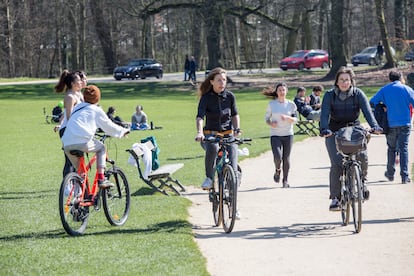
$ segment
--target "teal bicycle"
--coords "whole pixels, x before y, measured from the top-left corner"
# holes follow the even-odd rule
[[[214,223],[215,226],[220,226],[221,223],[226,234],[229,233],[233,230],[236,218],[237,204],[237,191],[241,176],[241,170],[239,166],[238,167],[237,177],[229,158],[228,147],[235,143],[240,145],[252,140],[250,138],[220,137],[208,137],[203,141],[210,143],[218,143],[219,147],[218,155],[216,159],[215,174],[212,187],[209,191],[209,200],[212,204],[212,208]]]

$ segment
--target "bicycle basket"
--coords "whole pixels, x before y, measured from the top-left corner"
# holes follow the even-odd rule
[[[340,129],[336,132],[335,139],[336,147],[339,152],[349,155],[350,154],[365,150],[367,149],[367,142],[368,144],[367,136],[368,132],[363,127],[359,126],[350,126],[348,127],[344,127]]]

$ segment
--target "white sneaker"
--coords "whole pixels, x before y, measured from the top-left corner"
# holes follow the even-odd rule
[[[212,188],[213,181],[212,180],[212,179],[207,177],[202,184],[201,187],[204,190],[208,190]]]
[[[238,211],[240,210],[236,210],[236,216],[235,214],[236,220],[240,220],[241,218],[242,217],[240,212]]]

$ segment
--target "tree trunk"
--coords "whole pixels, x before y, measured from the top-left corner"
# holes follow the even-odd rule
[[[288,56],[292,54],[296,49],[297,40],[298,36],[298,31],[300,23],[301,11],[299,8],[295,8],[294,11],[290,25],[294,28],[294,30],[290,30],[288,34],[288,43],[287,43],[285,56]],[[300,0],[296,0],[295,3],[295,7],[298,7],[300,3]]]
[[[381,36],[381,39],[383,44],[386,61],[385,66],[384,64],[383,69],[386,69],[396,67],[396,62],[394,59],[394,57],[391,52],[390,45],[387,32],[385,19],[384,10],[384,0],[375,0],[376,14]]]
[[[105,17],[103,12],[102,3],[100,0],[90,0],[90,4],[92,16],[95,24],[95,28],[99,39],[100,40],[105,61],[105,72],[111,74],[116,65],[116,59],[115,52],[113,48],[111,35],[109,26],[105,20]]]
[[[395,49],[398,51],[402,51],[404,48],[405,37],[404,24],[404,0],[395,0],[394,3],[394,24],[396,41],[395,44]]]
[[[221,67],[222,65],[220,61],[221,56],[220,43],[221,33],[223,24],[223,20],[222,7],[215,1],[206,1],[205,7],[205,11],[204,15],[206,16],[205,20],[206,26],[206,35],[208,55],[208,62],[206,70],[210,70],[216,67]]]
[[[14,43],[13,45],[14,38],[13,40],[14,35],[13,22],[11,10],[11,1],[6,1],[5,6],[4,8],[6,17],[6,21],[4,25],[5,29],[6,44],[5,46],[7,50],[6,52],[7,58],[7,64],[8,70],[7,69],[8,76],[6,77],[16,77],[15,66],[14,60],[15,62],[14,53]]]
[[[343,29],[343,15],[345,0],[331,0],[331,27],[330,32],[331,56],[332,62],[333,60],[332,66],[326,77],[326,78],[330,79],[334,78],[338,70],[341,66],[345,66],[347,65],[344,46],[343,35],[342,37]]]

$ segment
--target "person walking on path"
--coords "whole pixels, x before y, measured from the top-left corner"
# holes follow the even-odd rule
[[[272,99],[269,103],[266,111],[265,118],[266,123],[270,126],[270,142],[273,154],[273,158],[275,167],[274,181],[279,184],[282,169],[283,167],[283,188],[289,188],[288,177],[290,166],[290,155],[293,143],[293,137],[294,133],[293,128],[293,124],[297,121],[296,114],[297,108],[294,102],[290,101],[286,97],[288,90],[286,83],[277,83],[274,89],[270,88],[265,89],[262,93],[266,96]]]
[[[343,127],[360,125],[359,116],[361,111],[371,128],[377,133],[382,131],[374,117],[367,98],[363,91],[355,86],[355,74],[351,68],[341,67],[338,71],[335,78],[334,88],[326,92],[323,98],[321,110],[320,131],[320,135],[326,138],[325,143],[331,163],[329,178],[330,188],[330,195],[331,203],[329,207],[330,211],[340,211],[340,204],[339,200],[341,191],[340,177],[342,170],[342,155],[336,150],[335,137],[334,133]],[[366,151],[361,151],[358,158],[361,162],[364,186],[364,196],[368,199],[369,193],[365,185],[368,167],[368,157]]]
[[[196,76],[197,64],[194,56],[191,56],[189,67],[190,75],[189,77],[195,84],[196,80]]]
[[[186,81],[190,80],[190,61],[188,55],[185,55],[184,70],[184,81]]]
[[[379,41],[377,47],[377,53],[376,51],[377,61],[378,65],[381,65],[382,63],[382,57],[384,53],[384,48],[381,41]]]
[[[408,145],[411,128],[410,105],[414,105],[414,90],[401,82],[403,77],[401,73],[397,71],[390,71],[389,76],[390,83],[382,87],[372,98],[370,102],[374,107],[382,102],[385,106],[387,116],[388,126],[388,130],[386,137],[388,149],[387,150],[387,168],[384,176],[390,181],[394,180],[396,153],[399,153],[399,159],[401,180],[403,184],[410,182],[408,163]]]

